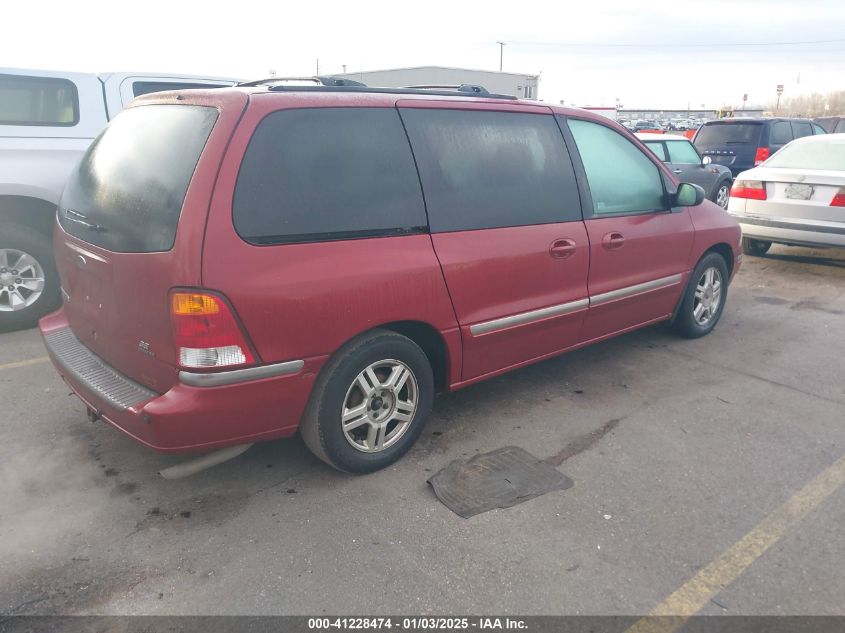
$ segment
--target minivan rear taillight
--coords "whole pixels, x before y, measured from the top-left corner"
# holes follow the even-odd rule
[[[845,187],[841,187],[838,192],[831,201],[830,206],[839,207],[845,207]]]
[[[180,366],[186,368],[200,368],[227,367],[250,364],[255,361],[245,336],[227,303],[220,296],[200,291],[193,292],[180,291],[171,293],[171,317],[174,337]]]
[[[757,147],[754,160],[754,166],[758,166],[768,159],[770,155],[770,151],[768,147]]]
[[[741,198],[757,200],[766,200],[767,196],[764,182],[759,181],[743,180],[737,180],[733,184],[729,195],[734,198]]]

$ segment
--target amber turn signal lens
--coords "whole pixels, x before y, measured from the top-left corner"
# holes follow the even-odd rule
[[[215,297],[205,294],[177,292],[172,294],[172,314],[177,315],[205,315],[218,314],[220,311],[220,307]]]

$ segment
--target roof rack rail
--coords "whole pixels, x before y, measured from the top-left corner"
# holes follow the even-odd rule
[[[482,86],[473,84],[445,85],[423,84],[421,85],[416,85],[406,86],[403,88],[426,90],[455,90],[459,92],[465,92],[483,96],[487,96],[491,94],[487,89]]]
[[[439,86],[425,87],[400,87],[396,88],[384,87],[371,87],[351,80],[341,79],[346,83],[340,84],[317,82],[312,85],[293,85],[264,80],[259,82],[253,82],[238,85],[256,86],[268,84],[268,90],[275,92],[347,92],[381,94],[399,94],[462,97],[475,97],[495,99],[517,100],[516,96],[491,93],[479,86],[463,85],[442,90]]]
[[[251,81],[238,83],[237,86],[244,87],[279,84],[284,86],[284,82],[311,82],[316,85],[321,86],[344,86],[367,87],[363,83],[349,79],[331,76],[318,76],[279,77],[272,77]]]

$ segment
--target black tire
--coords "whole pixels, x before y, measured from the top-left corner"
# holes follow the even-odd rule
[[[434,394],[433,372],[427,356],[418,345],[406,337],[387,330],[375,330],[349,342],[337,352],[322,370],[316,382],[300,426],[301,436],[311,451],[319,458],[336,469],[351,473],[369,473],[390,465],[407,452],[420,435],[430,413]],[[342,428],[341,414],[349,396],[354,398],[357,376],[373,364],[389,360],[403,364],[411,373],[416,387],[416,407],[405,429],[390,446],[378,452],[365,452],[355,447]]]
[[[723,257],[718,253],[710,252],[701,259],[695,268],[690,278],[677,314],[672,325],[673,330],[682,336],[689,338],[698,338],[710,333],[720,319],[728,294],[728,274],[727,265]],[[718,273],[720,284],[719,289],[719,302],[705,323],[698,322],[695,312],[702,300],[696,300],[696,290],[704,275],[709,269],[715,269]]]
[[[742,238],[742,250],[745,255],[761,257],[765,255],[770,248],[772,243],[768,241],[754,239],[752,238]]]
[[[50,236],[43,235],[32,229],[16,225],[4,225],[0,234],[0,250],[18,251],[32,256],[43,269],[45,284],[40,296],[29,306],[16,310],[4,310],[9,304],[10,298],[8,293],[0,294],[0,331],[9,331],[34,326],[41,317],[56,309],[60,304],[60,284],[54,260]]]
[[[712,201],[721,207],[727,210],[728,203],[730,196],[731,180],[726,179],[720,182],[719,182],[713,193]],[[723,202],[718,201],[724,192]]]

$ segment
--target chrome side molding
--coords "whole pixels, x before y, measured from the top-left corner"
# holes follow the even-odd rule
[[[581,299],[496,319],[480,323],[470,326],[470,332],[473,336],[477,336],[501,330],[518,325],[524,325],[550,317],[568,314],[588,307],[600,305],[631,296],[672,286],[680,283],[684,276],[679,273],[666,277],[622,288]]]
[[[590,301],[591,306],[604,304],[619,299],[628,297],[637,294],[664,288],[678,284],[683,278],[681,273],[638,284],[591,296]]]
[[[558,316],[570,313],[585,308],[589,305],[589,301],[586,297],[578,300],[535,310],[493,320],[473,325],[470,328],[470,332],[474,336],[493,332],[517,325],[522,325],[553,316]]]
[[[298,373],[304,366],[304,360],[295,360],[280,363],[211,373],[204,373],[184,371],[179,371],[179,379],[182,384],[197,387],[213,387],[266,378]]]

